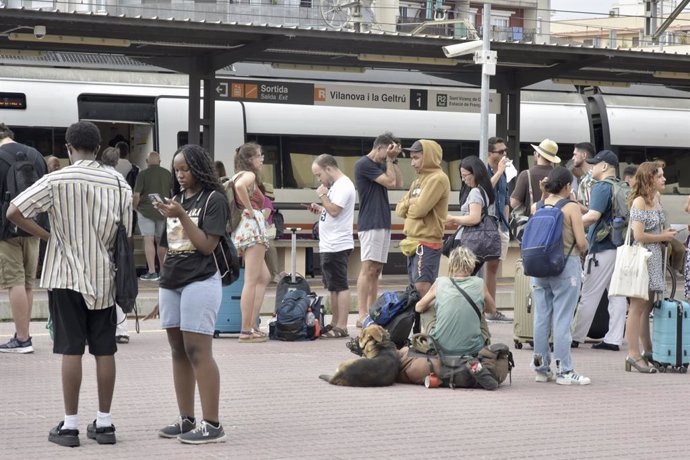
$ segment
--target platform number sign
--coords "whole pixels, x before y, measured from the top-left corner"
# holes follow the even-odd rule
[[[448,103],[448,95],[446,94],[440,93],[436,95],[436,103],[437,107],[447,107]]]
[[[427,110],[427,102],[428,94],[427,90],[419,89],[410,89],[410,110]]]

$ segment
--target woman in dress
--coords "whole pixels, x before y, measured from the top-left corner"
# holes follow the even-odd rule
[[[660,163],[653,161],[641,164],[635,175],[634,184],[628,201],[630,208],[630,227],[635,241],[641,244],[653,253],[647,262],[649,277],[649,300],[631,297],[625,333],[629,349],[625,365],[626,371],[636,370],[641,373],[655,373],[656,369],[648,365],[652,355],[652,343],[650,334],[649,315],[652,308],[654,297],[665,290],[664,265],[662,244],[672,240],[677,232],[672,229],[663,230],[664,216],[659,193],[664,190],[666,180]],[[640,343],[644,352],[640,352]]]

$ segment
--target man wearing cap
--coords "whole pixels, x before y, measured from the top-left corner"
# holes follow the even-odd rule
[[[448,209],[448,201],[450,190],[450,180],[441,168],[442,156],[442,147],[436,141],[423,139],[417,141],[406,151],[410,152],[411,163],[417,174],[409,190],[396,207],[396,215],[405,219],[403,232],[406,237],[400,244],[401,250],[407,257],[407,270],[410,283],[414,284],[420,295],[424,296],[438,276],[444,230]]]
[[[610,283],[616,258],[616,247],[612,242],[610,232],[606,232],[604,237],[598,230],[612,222],[612,201],[613,187],[609,180],[616,180],[616,169],[619,163],[616,154],[609,150],[602,150],[593,158],[586,160],[592,166],[592,177],[596,181],[591,190],[589,211],[583,215],[583,222],[588,231],[589,250],[585,260],[585,275],[582,286],[580,300],[574,322],[573,347],[576,347],[585,340],[603,293]],[[609,329],[602,342],[596,344],[591,348],[618,351],[622,342],[627,305],[625,297],[609,296]]]
[[[361,246],[361,267],[357,282],[357,295],[359,315],[356,326],[360,326],[378,295],[378,279],[387,260],[390,247],[391,231],[391,218],[388,194],[388,189],[401,188],[403,183],[397,157],[401,153],[400,142],[392,133],[387,132],[375,138],[371,151],[356,162],[354,169],[360,207],[357,224],[358,236]]]
[[[530,215],[530,206],[541,199],[541,191],[539,185],[542,180],[547,177],[555,164],[562,162],[558,156],[558,147],[557,143],[549,139],[545,139],[538,145],[532,145],[537,163],[526,171],[522,171],[518,176],[515,188],[511,196],[510,201],[511,207],[514,209],[524,204],[526,205],[527,215]],[[532,193],[530,197],[530,189]]]

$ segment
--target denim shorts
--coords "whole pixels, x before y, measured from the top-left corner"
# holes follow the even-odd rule
[[[220,307],[222,296],[222,287],[220,274],[216,272],[212,277],[202,281],[198,281],[177,289],[159,288],[159,308],[161,327],[165,329],[170,328],[178,328],[183,331],[209,335],[214,334],[217,315]]]

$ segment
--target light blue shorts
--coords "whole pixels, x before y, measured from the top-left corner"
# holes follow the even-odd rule
[[[159,310],[161,327],[165,329],[170,328],[179,328],[183,331],[209,335],[214,334],[217,315],[220,307],[222,296],[222,287],[220,274],[216,272],[213,276],[206,280],[195,282],[178,289],[159,288]]]

